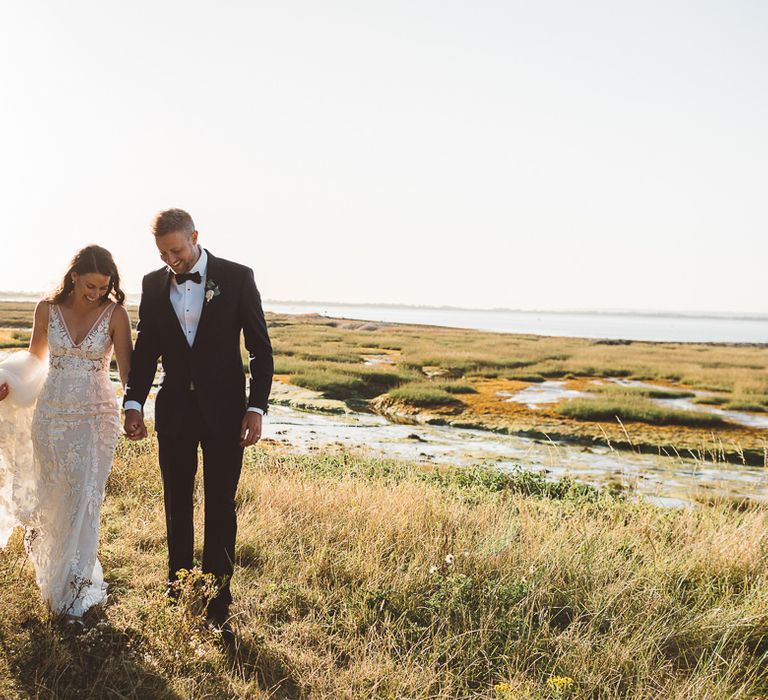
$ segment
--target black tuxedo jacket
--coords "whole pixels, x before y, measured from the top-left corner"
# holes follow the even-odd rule
[[[166,267],[150,273],[143,278],[136,342],[124,401],[134,400],[144,405],[156,372],[158,358],[162,358],[164,377],[156,399],[155,426],[159,433],[181,432],[184,403],[189,400],[189,387],[193,383],[203,417],[209,429],[216,433],[238,433],[246,407],[258,407],[266,412],[273,373],[272,350],[260,298],[251,268],[219,258],[206,251],[208,256],[205,288],[217,287],[218,295],[204,301],[194,344],[189,346],[170,300],[171,271]],[[250,386],[247,400],[245,390],[245,375],[241,353],[240,334],[242,329],[249,355]]]

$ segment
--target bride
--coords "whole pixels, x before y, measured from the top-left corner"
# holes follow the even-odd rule
[[[62,615],[65,623],[80,630],[84,612],[105,600],[107,587],[97,555],[100,510],[119,432],[119,411],[109,372],[113,347],[123,387],[127,380],[132,349],[129,317],[123,305],[125,295],[119,285],[119,274],[110,252],[93,244],[76,253],[58,290],[36,306],[29,350],[14,353],[0,363],[0,546],[4,547],[15,525],[26,527],[25,543],[42,594],[54,614]]]

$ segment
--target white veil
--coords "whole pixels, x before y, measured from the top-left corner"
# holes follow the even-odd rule
[[[17,525],[26,523],[35,506],[35,468],[31,438],[31,426],[36,401],[45,380],[48,368],[47,364],[26,350],[0,356],[0,385],[6,382],[9,386],[9,393],[6,399],[0,402],[0,547],[4,547],[13,530]]]

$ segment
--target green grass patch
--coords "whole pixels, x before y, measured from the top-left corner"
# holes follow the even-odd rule
[[[508,372],[505,372],[500,376],[505,379],[513,380],[532,383],[542,383],[547,380],[544,376],[538,373],[532,373],[524,371],[512,371]]]
[[[370,399],[414,378],[413,373],[384,370],[364,365],[345,365],[341,363],[318,363],[302,370],[295,374],[290,373],[290,382],[299,386],[323,393],[324,397],[345,400],[359,400]]]
[[[701,395],[693,397],[692,403],[715,406],[720,406],[728,403],[730,397],[719,395]]]
[[[730,401],[724,404],[725,409],[737,411],[758,412],[768,412],[768,407],[763,403],[754,401],[747,399],[735,399],[737,400]]]
[[[542,473],[517,467],[505,472],[494,465],[481,463],[464,467],[450,467],[439,469],[401,460],[367,456],[364,460],[347,451],[329,452],[306,455],[294,454],[286,464],[286,468],[291,469],[298,475],[335,480],[361,479],[367,482],[394,485],[410,481],[419,481],[438,486],[443,490],[459,492],[491,494],[507,493],[554,500],[585,499],[595,502],[599,497],[618,498],[616,495],[574,480],[568,476],[556,479],[547,479]]]
[[[656,399],[667,399],[690,398],[695,396],[695,392],[684,390],[652,388],[639,386],[629,386],[617,384],[610,384],[608,385],[598,385],[590,386],[589,390],[596,393],[612,395],[637,396]]]
[[[473,394],[478,392],[472,385],[458,382],[449,383],[435,382],[434,386],[451,394]]]
[[[306,372],[291,376],[291,382],[298,386],[323,393],[327,398],[344,399],[358,397],[365,390],[365,383],[358,377],[337,372],[317,370],[311,370]]]
[[[560,414],[577,420],[611,422],[618,420],[625,422],[639,422],[654,425],[677,425],[702,428],[719,427],[726,423],[721,417],[708,414],[666,408],[658,405],[643,397],[619,396],[593,399],[575,399],[559,405],[555,410]]]
[[[291,355],[276,354],[274,357],[274,370],[276,374],[297,374],[311,371],[316,368],[313,362],[298,359]]]
[[[325,353],[319,352],[315,353],[307,352],[301,352],[294,355],[299,359],[311,362],[333,362],[353,364],[360,363],[361,359],[359,355],[350,353],[338,352],[329,352]]]
[[[387,395],[390,399],[413,406],[418,407],[453,406],[460,406],[464,404],[452,394],[445,390],[436,386],[424,385],[408,385],[391,390]]]

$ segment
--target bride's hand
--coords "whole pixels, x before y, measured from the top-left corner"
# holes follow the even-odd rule
[[[140,440],[147,437],[147,430],[141,412],[131,409],[125,410],[124,431],[126,437],[131,440]]]
[[[4,400],[8,395],[9,393],[9,387],[7,383],[3,383],[0,387],[0,401]]]

